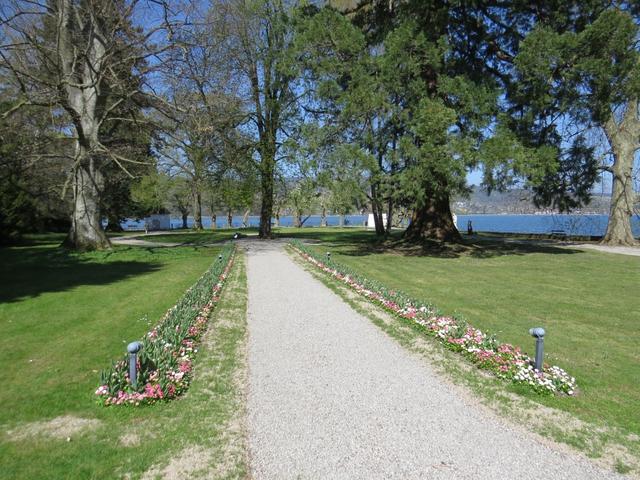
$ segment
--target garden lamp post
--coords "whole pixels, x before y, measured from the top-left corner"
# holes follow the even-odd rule
[[[141,342],[136,341],[128,344],[127,348],[129,355],[129,375],[131,383],[134,388],[137,388],[137,353],[141,350],[142,346]]]
[[[327,262],[330,262],[331,260],[331,252],[327,252],[326,254],[327,260]]]
[[[545,330],[541,327],[537,327],[529,330],[529,332],[536,340],[535,369],[542,373],[543,362],[544,346],[544,342]]]

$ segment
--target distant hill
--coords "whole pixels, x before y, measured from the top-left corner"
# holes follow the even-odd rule
[[[557,213],[550,209],[537,208],[532,201],[533,195],[530,191],[519,189],[510,190],[506,192],[498,192],[494,191],[488,196],[487,191],[476,186],[468,198],[460,197],[456,198],[452,203],[452,209],[455,214],[520,214],[543,213]],[[609,214],[610,195],[593,195],[590,204],[579,209],[576,209],[570,213],[583,214]]]

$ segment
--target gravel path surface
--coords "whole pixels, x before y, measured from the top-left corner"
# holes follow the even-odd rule
[[[157,242],[147,241],[143,239],[139,238],[121,237],[111,238],[111,242],[114,244],[135,246],[148,247],[175,247],[180,246],[183,244],[172,242]]]
[[[248,252],[248,281],[249,371],[248,416],[249,447],[252,476],[257,479],[384,479],[395,478],[462,479],[507,478],[532,479],[598,479],[623,477],[601,469],[582,457],[555,449],[517,428],[509,426],[480,407],[467,403],[421,359],[405,350],[289,258],[278,243],[244,242]]]
[[[596,250],[608,253],[612,253],[628,255],[635,256],[640,256],[640,247],[611,246],[602,245],[596,244],[573,244],[569,246],[575,248]]]

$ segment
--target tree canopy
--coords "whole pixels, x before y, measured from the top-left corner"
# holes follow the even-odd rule
[[[212,215],[260,211],[260,237],[270,238],[272,221],[288,210],[302,223],[307,212],[346,214],[353,211],[372,211],[377,234],[384,235],[403,218],[411,219],[404,235],[409,241],[460,239],[450,208],[452,198],[469,193],[468,172],[480,169],[485,189],[530,188],[538,204],[566,212],[587,204],[603,173],[610,175],[612,198],[605,243],[634,244],[630,223],[637,201],[637,152],[640,147],[640,51],[638,47],[640,8],[636,2],[608,2],[603,0],[520,2],[416,0],[362,0],[320,2],[272,0],[227,0],[223,1],[51,0],[41,3],[12,0],[0,7],[0,119],[0,195],[2,236],[13,236],[32,225],[51,225],[42,218],[70,219],[67,246],[79,249],[110,248],[102,223],[117,229],[122,219],[168,210],[193,219],[195,228],[202,228],[203,210]]]

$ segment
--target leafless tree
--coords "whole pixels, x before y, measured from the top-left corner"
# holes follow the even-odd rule
[[[237,146],[239,137],[237,127],[244,119],[244,113],[237,92],[237,86],[225,55],[221,54],[225,37],[223,32],[217,32],[211,16],[213,10],[204,2],[190,2],[183,11],[190,27],[177,31],[173,39],[179,48],[174,50],[163,71],[163,82],[167,87],[167,99],[174,105],[175,115],[166,121],[159,150],[161,161],[170,174],[179,175],[187,179],[191,189],[194,221],[194,228],[202,229],[202,213],[203,195],[212,182],[212,177],[225,168],[224,164],[229,151]]]
[[[148,80],[150,73],[162,63],[164,55],[174,47],[171,37],[178,27],[177,16],[164,1],[109,0],[12,0],[0,6],[0,72],[10,79],[13,88],[19,93],[12,106],[0,114],[7,116],[27,105],[42,106],[67,117],[69,127],[64,130],[74,141],[72,168],[69,173],[69,183],[73,192],[72,226],[65,244],[74,249],[94,249],[107,248],[111,245],[102,228],[100,207],[105,165],[115,163],[126,173],[134,161],[105,146],[100,140],[101,126],[115,119],[132,122],[132,128],[139,128],[140,119],[124,115],[126,103],[135,103],[138,108],[167,108],[166,101],[155,92]]]

